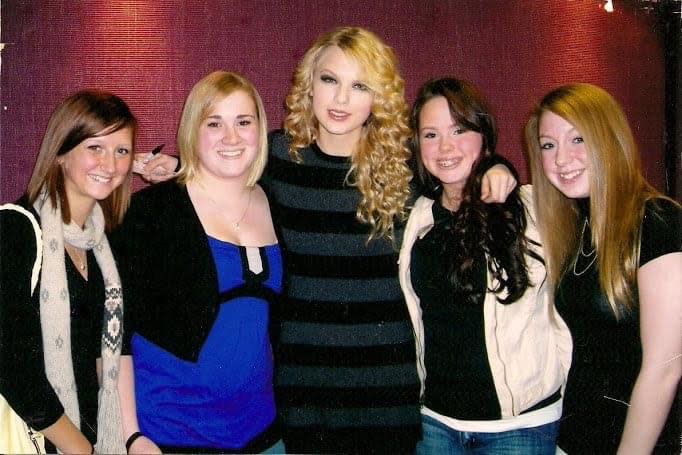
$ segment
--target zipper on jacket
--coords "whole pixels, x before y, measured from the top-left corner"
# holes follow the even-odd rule
[[[34,446],[37,454],[38,454],[42,453],[38,442],[36,434],[31,428],[27,426],[27,430],[29,438]]]
[[[416,329],[412,327],[413,336],[415,341],[415,345],[417,352],[417,357],[416,361],[417,373],[420,385],[419,396],[419,402],[420,408],[424,406],[424,402],[425,376],[426,378],[425,366],[421,363],[424,361],[419,359],[423,359],[424,352],[420,344],[419,338],[417,334]],[[412,325],[411,320],[410,321],[410,325]],[[421,376],[419,374],[421,371]]]

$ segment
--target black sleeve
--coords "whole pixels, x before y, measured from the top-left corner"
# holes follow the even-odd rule
[[[122,224],[115,229],[108,237],[117,262],[117,268],[122,282],[124,313],[122,355],[131,355],[131,339],[136,330],[136,326],[143,315],[138,312],[144,310],[144,302],[150,300],[146,294],[153,286],[150,280],[150,267],[145,259],[150,255],[142,253],[152,245],[144,245],[145,239],[144,233],[154,230],[152,222],[147,222],[144,207],[140,206],[139,200],[135,196]],[[155,285],[160,286],[161,282]]]
[[[271,186],[271,177],[270,173],[271,167],[269,163],[271,162],[273,153],[272,152],[274,145],[275,141],[281,141],[284,134],[282,130],[275,130],[268,133],[268,162],[258,183],[264,191],[268,197],[270,196]]]
[[[136,334],[181,358],[194,363],[219,310],[216,271],[206,235],[185,189],[179,186],[174,179],[144,189],[135,194],[121,226],[109,236],[118,261],[123,289],[124,319],[123,354],[131,355],[131,341]]]
[[[664,199],[657,199],[647,202],[642,224],[640,255],[639,267],[650,261],[666,254],[682,251],[682,209],[671,201]]]
[[[55,423],[63,414],[64,410],[45,373],[43,348],[38,295],[40,291],[38,282],[33,298],[31,291],[31,274],[37,251],[34,231],[31,223],[25,215],[14,211],[2,210],[0,214],[0,391],[15,412],[33,428],[41,430]]]

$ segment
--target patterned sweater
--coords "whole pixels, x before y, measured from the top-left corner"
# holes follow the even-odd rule
[[[322,442],[312,449],[323,451],[352,451],[365,448],[375,440],[382,449],[412,447],[420,435],[419,404],[419,380],[416,372],[414,339],[406,307],[399,284],[397,260],[402,227],[396,231],[396,244],[384,239],[367,242],[369,227],[357,220],[355,215],[359,197],[357,189],[345,183],[350,164],[348,159],[326,155],[315,144],[301,151],[303,163],[295,163],[289,159],[287,137],[275,131],[270,138],[270,161],[262,183],[268,193],[275,224],[282,247],[286,274],[285,299],[276,313],[277,322],[274,332],[277,355],[276,385],[278,393],[280,414],[285,427],[285,440],[293,449],[298,447],[295,442],[315,435]]]

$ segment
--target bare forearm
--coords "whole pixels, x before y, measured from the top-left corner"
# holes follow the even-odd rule
[[[623,433],[618,451],[618,455],[633,454],[647,454],[651,453],[668,416],[672,402],[676,393],[680,377],[678,369],[671,365],[648,372],[642,371],[637,380],[634,387]]]
[[[679,329],[682,310],[682,289],[679,285],[682,280],[682,253],[676,252],[661,256],[643,265],[637,272],[640,309],[640,331],[642,343],[642,366],[632,392],[631,401],[618,454],[647,454],[651,452],[667,418],[682,372],[682,359],[679,354],[682,343],[682,333]]]
[[[120,361],[120,371],[118,385],[119,397],[121,408],[123,431],[124,438],[127,440],[135,433],[139,431],[136,409],[134,377],[134,372],[132,356],[123,355]],[[129,449],[130,454],[140,453],[143,454],[152,454],[161,453],[158,447],[147,437],[143,435],[132,440]]]
[[[93,453],[93,448],[91,444],[87,439],[65,414],[61,416],[55,423],[46,428],[41,430],[42,434],[55,445],[60,452],[72,454],[88,454]]]
[[[126,439],[139,429],[136,413],[134,378],[132,356],[121,356],[120,361],[120,371],[118,383],[119,398],[121,406],[121,412],[123,428],[123,434]]]

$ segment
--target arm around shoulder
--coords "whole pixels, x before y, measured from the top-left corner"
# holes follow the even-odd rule
[[[484,175],[481,184],[481,199],[487,203],[504,203],[509,195],[517,185],[518,179],[518,175],[515,169],[511,163],[499,155],[494,155],[488,158],[486,165],[489,166]]]

